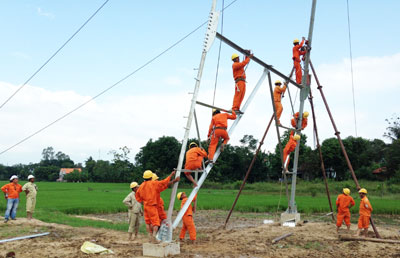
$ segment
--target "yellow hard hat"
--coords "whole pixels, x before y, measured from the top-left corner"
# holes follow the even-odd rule
[[[276,80],[275,83],[275,85],[280,84],[282,84],[280,80]]]
[[[178,200],[181,200],[181,197],[184,192],[179,192],[177,195]]]
[[[130,187],[131,189],[137,187],[138,185],[138,183],[136,182],[132,182],[130,185]]]
[[[156,173],[153,173],[152,178],[153,181],[158,180],[156,179],[160,179],[159,178]]]
[[[143,174],[143,178],[146,179],[151,179],[153,175],[153,172],[150,170],[146,170]]]
[[[192,142],[189,144],[189,148],[191,148],[193,146],[198,147],[197,143],[196,142]]]
[[[231,59],[233,60],[239,57],[240,56],[236,53],[234,53],[233,55],[232,53]]]
[[[303,118],[307,118],[309,116],[309,112],[305,111],[303,114]]]
[[[294,38],[293,43],[299,43],[299,39],[295,39]]]
[[[365,188],[361,188],[359,191],[359,193],[362,193],[367,194],[367,190]]]
[[[350,195],[350,189],[348,188],[343,188],[343,193],[346,195]]]
[[[300,134],[299,136],[298,134],[294,136],[294,138],[296,141],[300,140],[301,136],[300,138]]]

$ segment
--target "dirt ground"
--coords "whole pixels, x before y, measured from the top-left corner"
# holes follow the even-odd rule
[[[309,222],[293,228],[282,227],[277,223],[263,224],[263,219],[272,219],[276,221],[277,217],[272,215],[251,213],[235,213],[231,219],[227,230],[222,229],[227,213],[223,211],[200,211],[195,214],[198,240],[196,244],[192,245],[186,242],[181,243],[181,253],[178,257],[278,257],[400,257],[400,244],[387,244],[361,241],[357,242],[339,241],[333,224],[321,216],[308,217]],[[115,255],[104,255],[100,257],[142,257],[142,243],[149,242],[144,234],[134,241],[127,241],[128,233],[106,229],[88,228],[77,228],[64,225],[47,223],[35,220],[29,222],[23,217],[5,224],[0,224],[1,239],[45,232],[51,232],[50,235],[33,239],[16,241],[0,244],[0,258],[5,257],[7,252],[14,251],[17,258],[32,257],[87,257],[91,256],[81,252],[80,247],[84,241],[91,241],[114,251]],[[400,223],[394,225],[377,224],[381,237],[400,240]],[[97,215],[87,216],[95,219],[118,221],[126,221],[126,213],[119,214]],[[295,234],[275,244],[270,243],[273,239],[291,231]],[[356,225],[352,225],[351,234],[356,230]],[[346,234],[345,230],[341,230],[340,234]],[[395,221],[398,221],[398,217],[394,217]],[[175,234],[179,233],[179,227]]]

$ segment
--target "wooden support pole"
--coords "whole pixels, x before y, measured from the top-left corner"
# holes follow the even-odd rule
[[[340,235],[339,238],[342,241],[367,241],[381,243],[385,243],[400,244],[400,240],[383,239],[362,237],[356,237]]]
[[[272,240],[272,242],[273,244],[292,235],[294,234],[292,233],[289,233],[285,234]]]

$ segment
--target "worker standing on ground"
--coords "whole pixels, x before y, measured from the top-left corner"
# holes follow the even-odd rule
[[[135,195],[139,187],[138,183],[133,181],[130,185],[132,192],[127,195],[123,202],[128,208],[128,213],[129,227],[128,231],[129,235],[129,240],[134,240],[137,236],[139,231],[140,223],[140,216],[144,216],[143,215],[142,205],[136,200]],[[135,230],[135,234],[133,238],[132,239],[133,233]]]
[[[304,130],[308,123],[308,121],[309,111],[308,113],[307,111],[303,113],[302,123],[301,130]],[[291,123],[292,127],[297,128],[297,125],[299,116],[299,112],[296,112],[294,116],[295,117],[291,119]]]
[[[296,80],[297,84],[301,84],[302,80],[302,70],[300,62],[301,62],[300,56],[303,55],[305,55],[306,51],[302,51],[301,49],[304,43],[305,39],[306,38],[302,37],[302,40],[299,45],[299,40],[297,39],[296,38],[293,42],[293,56],[292,58],[294,62],[295,71],[296,75]]]
[[[176,174],[174,170],[168,177],[163,180],[159,181],[152,181],[153,172],[147,169],[143,174],[144,181],[136,192],[135,197],[138,202],[143,203],[144,209],[144,214],[146,226],[147,231],[149,235],[149,238],[155,241],[155,237],[160,226],[160,220],[158,212],[158,200],[160,196],[160,193],[168,187],[168,184],[173,176]],[[171,182],[173,183],[178,182],[180,178],[178,177]]]
[[[232,114],[226,113],[222,113],[218,110],[217,109],[213,109],[212,118],[208,133],[208,138],[210,142],[208,149],[208,160],[209,162],[213,162],[214,155],[220,138],[224,139],[224,141],[221,145],[221,153],[224,149],[225,144],[226,145],[229,140],[229,136],[227,132],[227,121],[228,119],[235,120],[237,116],[234,110],[232,110]]]
[[[354,199],[350,196],[350,189],[344,187],[343,192],[343,193],[338,196],[336,201],[337,211],[337,221],[336,225],[337,227],[337,231],[338,233],[341,226],[344,219],[347,229],[348,233],[350,230],[350,219],[351,215],[349,209],[355,205]]]
[[[366,237],[368,236],[368,229],[370,221],[371,213],[373,209],[366,195],[367,195],[367,189],[363,188],[359,190],[359,195],[361,199],[359,208],[359,212],[358,229],[356,235],[356,236],[360,236],[361,230],[363,230],[363,236]]]
[[[7,207],[6,207],[4,223],[8,222],[10,215],[12,220],[16,220],[16,215],[19,202],[19,193],[22,192],[22,187],[18,182],[18,178],[16,175],[12,175],[10,179],[10,183],[3,186],[1,189],[4,192],[5,198],[7,201]]]
[[[289,166],[285,164],[289,164],[290,158],[287,157],[291,154],[290,153],[294,151],[297,145],[297,141],[299,141],[301,137],[299,136],[301,135],[294,135],[294,131],[292,131],[290,135],[289,141],[287,143],[283,151],[283,159],[285,168],[287,171],[287,166]],[[287,161],[285,160],[288,159]]]
[[[167,218],[167,216],[165,212],[164,206],[164,202],[160,195],[158,199],[157,206],[158,210],[158,214],[160,221],[161,222]],[[157,181],[159,178],[156,173],[153,173],[152,180],[153,181]],[[162,191],[169,187],[169,185],[173,182],[169,182],[165,187],[165,189],[162,189]]]
[[[28,177],[28,181],[22,188],[23,192],[24,190],[26,194],[26,207],[27,219],[30,220],[31,220],[35,209],[36,203],[36,199],[38,188],[34,182],[35,181],[35,177],[33,175],[29,175]]]
[[[252,55],[249,50],[249,55],[246,55],[245,59],[241,62],[240,63],[239,55],[237,54],[233,54],[231,58],[233,62],[232,67],[233,73],[233,77],[235,81],[235,92],[233,101],[232,110],[233,110],[239,114],[242,114],[241,110],[240,112],[240,107],[245,95],[246,89],[246,81],[245,66],[250,62],[250,58],[254,56]]]
[[[286,90],[287,86],[286,83],[281,89],[281,81],[277,80],[276,82],[275,80],[275,86],[273,94],[276,114],[278,124],[280,125],[280,119],[283,109],[283,105],[282,107],[281,100],[282,96]]]
[[[181,241],[183,241],[185,237],[187,231],[189,231],[189,235],[191,242],[192,240],[193,245],[196,239],[196,230],[193,218],[193,212],[194,206],[193,208],[191,203],[183,216],[182,221],[183,219],[183,224],[181,232],[179,237]],[[181,200],[181,210],[184,205],[188,199],[185,193],[186,192],[179,192],[177,195],[178,200]],[[197,196],[197,194],[192,201],[192,203],[196,200]]]
[[[198,147],[197,143],[193,142],[192,141],[189,145],[189,149],[186,153],[185,170],[198,170],[202,168],[202,163],[204,158],[207,157],[207,152],[202,148]],[[190,172],[184,172],[184,173],[190,182],[191,181],[194,187],[197,187],[197,184],[193,178]]]

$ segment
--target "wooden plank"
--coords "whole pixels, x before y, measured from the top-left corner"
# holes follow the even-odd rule
[[[342,241],[366,241],[382,243],[387,243],[400,244],[400,240],[384,239],[372,238],[364,237],[360,237],[348,236],[340,235],[339,238]]]
[[[294,234],[292,233],[289,233],[285,234],[272,240],[272,242],[273,244],[292,235]]]

